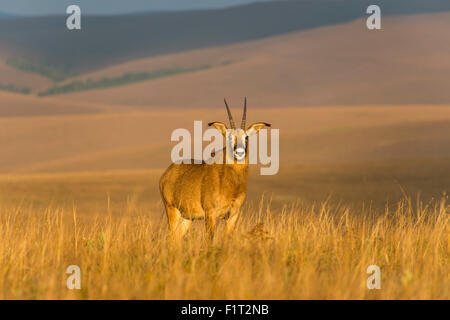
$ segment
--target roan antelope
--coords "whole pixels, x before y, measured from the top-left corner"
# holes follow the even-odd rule
[[[245,98],[241,127],[237,129],[234,122],[227,102],[224,99],[231,127],[230,131],[225,124],[220,122],[210,122],[208,126],[213,126],[222,133],[226,140],[227,147],[223,149],[223,159],[222,164],[215,163],[209,164],[202,162],[202,164],[194,164],[193,160],[188,163],[173,164],[165,171],[160,180],[160,190],[168,219],[169,226],[172,236],[183,237],[191,225],[193,219],[205,219],[206,230],[209,238],[213,238],[217,218],[226,218],[226,233],[230,234],[234,228],[242,205],[246,197],[246,188],[248,176],[248,137],[255,134],[261,129],[271,125],[263,122],[253,124],[245,131],[246,119],[247,100]]]

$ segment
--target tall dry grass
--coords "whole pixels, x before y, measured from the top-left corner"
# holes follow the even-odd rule
[[[79,216],[75,210],[52,208],[41,210],[30,208],[0,208],[0,299],[7,299],[416,299],[450,299],[449,263],[450,259],[450,207],[443,201],[426,205],[405,200],[395,208],[376,213],[369,208],[354,212],[346,208],[325,204],[307,207],[300,204],[293,204],[278,212],[273,212],[265,204],[256,209],[246,208],[233,237],[226,240],[220,227],[212,245],[205,242],[203,225],[197,224],[183,241],[174,243],[169,240],[164,217],[159,220],[131,203],[121,217],[107,212],[93,217]],[[81,290],[67,290],[65,269],[70,265],[78,265],[81,269]],[[381,290],[367,290],[367,267],[374,264],[381,268]]]

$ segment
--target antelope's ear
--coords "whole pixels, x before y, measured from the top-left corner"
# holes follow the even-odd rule
[[[207,124],[209,125],[207,126],[213,126],[222,133],[223,136],[226,136],[227,131],[227,127],[224,123],[218,122],[212,122]]]
[[[250,136],[255,134],[259,132],[259,130],[260,130],[267,127],[271,127],[271,124],[262,122],[258,122],[251,125],[246,131],[247,136]]]

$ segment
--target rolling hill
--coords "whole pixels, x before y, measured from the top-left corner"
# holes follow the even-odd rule
[[[0,173],[6,182],[10,176],[27,178],[14,187],[23,188],[37,176],[50,173],[63,181],[67,172],[91,172],[93,180],[86,178],[87,187],[95,188],[95,177],[111,171],[135,172],[149,193],[157,200],[156,180],[145,181],[148,169],[156,176],[170,163],[171,133],[175,128],[191,128],[193,120],[226,121],[222,98],[228,97],[235,116],[240,117],[243,95],[249,98],[248,122],[267,121],[280,130],[280,174],[273,177],[260,177],[253,167],[250,197],[257,200],[265,190],[278,192],[274,199],[280,204],[299,195],[312,199],[323,199],[333,192],[342,199],[351,201],[363,193],[366,200],[378,199],[383,206],[387,194],[401,196],[399,185],[413,192],[426,190],[428,196],[436,197],[448,188],[450,150],[450,98],[449,93],[450,45],[446,38],[450,31],[450,12],[383,17],[383,31],[367,31],[363,19],[255,40],[136,59],[79,75],[59,83],[63,85],[75,81],[96,81],[119,78],[123,75],[144,72],[152,73],[172,69],[185,70],[166,76],[107,88],[46,97],[23,95],[0,91]],[[29,85],[44,86],[43,78],[36,77]],[[60,185],[41,185],[45,193]],[[364,191],[355,196],[355,189]],[[115,188],[115,181],[107,187]]]
[[[124,109],[119,106],[107,106],[99,104],[86,103],[70,101],[62,101],[58,99],[42,98],[38,98],[0,90],[0,118],[22,118],[46,116],[56,116],[80,114],[100,113],[109,112],[117,112]],[[128,111],[133,110],[128,107],[125,109]]]
[[[209,110],[199,109],[175,111],[165,108],[145,112],[133,111],[125,112],[100,111],[75,114],[0,118],[1,135],[0,162],[0,172],[7,173],[94,171],[162,168],[170,164],[170,150],[176,143],[170,141],[171,132],[177,128],[187,128],[192,130],[193,120],[211,121],[225,121],[225,112],[223,107]],[[406,106],[350,107],[258,108],[249,103],[248,122],[267,121],[280,130],[280,157],[283,168],[292,165],[305,165],[355,163],[401,159],[436,159],[450,157],[450,149],[443,147],[450,143],[450,110],[448,106]],[[235,115],[239,118],[240,112],[234,108]]]
[[[2,133],[0,143],[0,172],[51,172],[119,170],[159,168],[169,164],[170,134],[174,128],[191,128],[193,120],[225,120],[222,97],[229,97],[232,108],[239,115],[243,95],[249,96],[249,121],[269,121],[282,131],[282,157],[284,165],[384,161],[396,159],[445,158],[450,156],[447,150],[449,131],[449,101],[450,45],[444,36],[450,32],[449,13],[413,16],[389,17],[384,19],[382,32],[370,32],[361,26],[365,21],[359,20],[337,26],[319,28],[255,41],[136,60],[80,76],[76,79],[99,79],[118,76],[126,72],[149,71],[170,67],[196,67],[206,63],[210,68],[113,88],[46,97],[26,96],[0,91],[0,127]]]
[[[14,16],[11,15],[3,12],[0,12],[0,19],[6,18],[10,18]]]
[[[450,149],[446,147],[450,144],[450,106],[401,106],[270,108],[250,107],[247,122],[270,121],[274,128],[280,129],[280,172],[274,176],[261,176],[255,166],[250,169],[249,201],[257,204],[264,192],[271,197],[275,206],[280,207],[292,200],[324,201],[330,196],[346,204],[360,205],[362,200],[383,208],[386,200],[399,201],[404,191],[413,196],[420,192],[425,199],[440,198],[448,189]],[[16,195],[22,197],[27,190],[34,190],[30,196],[39,200],[39,194],[62,194],[69,200],[89,190],[95,200],[105,199],[107,193],[122,188],[131,196],[135,190],[145,190],[142,201],[159,201],[157,180],[163,169],[170,164],[170,150],[176,143],[170,141],[170,133],[177,128],[192,128],[194,119],[225,121],[226,117],[223,109],[174,110],[160,107],[158,110],[142,112],[104,112],[50,116],[18,117],[0,118],[0,187],[6,194],[14,190],[24,190]],[[2,203],[19,199],[0,198]],[[233,109],[235,116],[239,117],[240,111]],[[71,179],[65,176],[71,172]]]
[[[95,103],[137,106],[144,109],[157,107],[198,108],[211,108],[221,104],[218,97],[249,97],[254,105],[260,107],[330,105],[365,105],[450,104],[450,78],[450,43],[446,40],[450,30],[450,13],[387,17],[383,19],[383,31],[370,31],[365,28],[365,21],[361,19],[335,26],[328,26],[250,42],[191,51],[132,61],[75,78],[84,81],[118,77],[129,72],[153,72],[170,68],[199,67],[206,64],[210,68],[105,89],[72,93],[61,95],[60,98]]]
[[[242,6],[223,9],[140,14],[120,16],[84,16],[82,31],[68,31],[65,26],[65,16],[33,17],[0,20],[0,48],[7,53],[7,60],[9,64],[26,71],[37,72],[55,80],[60,80],[78,74],[83,73],[115,64],[140,58],[248,41],[296,31],[347,22],[366,15],[366,6],[377,3],[382,6],[384,15],[450,11],[450,2],[443,0],[408,0],[386,1],[352,0],[342,1],[328,0],[319,2],[308,0],[263,2]]]
[[[210,107],[216,104],[218,96],[249,96],[255,105],[268,107],[283,106],[394,104],[450,104],[449,79],[450,46],[446,35],[450,33],[450,13],[392,16],[383,18],[383,31],[368,31],[362,18],[348,23],[322,27],[256,40],[208,48],[185,51],[132,60],[96,70],[56,83],[44,76],[19,70],[6,63],[7,49],[2,47],[0,51],[0,87],[17,89],[31,89],[33,94],[51,93],[63,99],[82,101],[91,104],[103,104],[146,108],[161,107]],[[84,91],[72,91],[77,88]]]

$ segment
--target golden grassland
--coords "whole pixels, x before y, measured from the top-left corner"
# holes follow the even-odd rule
[[[450,299],[450,208],[446,197],[426,203],[405,198],[394,207],[389,205],[384,211],[363,206],[360,210],[325,202],[315,204],[291,201],[276,209],[271,208],[270,200],[261,199],[260,204],[246,203],[233,238],[225,238],[221,223],[213,243],[206,242],[203,224],[196,221],[191,232],[181,242],[173,243],[170,238],[160,202],[155,201],[152,208],[129,199],[123,200],[122,206],[113,209],[115,201],[105,196],[103,207],[89,214],[79,212],[76,203],[72,208],[49,201],[49,206],[0,202],[0,299]],[[65,269],[70,265],[78,265],[81,269],[81,290],[67,290]],[[381,268],[381,290],[367,290],[367,266],[376,264]]]
[[[448,105],[431,105],[425,97],[433,96],[439,101],[448,101],[448,77],[450,45],[434,30],[449,30],[448,13],[387,19],[388,33],[367,33],[361,21],[232,45],[132,61],[78,77],[82,79],[120,76],[127,72],[156,71],[166,66],[189,67],[208,64],[215,68],[117,87],[44,98],[0,92],[0,299],[415,299],[450,299],[450,209],[447,196],[450,176],[450,110]],[[192,128],[194,119],[212,120],[226,120],[221,98],[224,94],[228,97],[236,117],[240,115],[243,96],[249,96],[250,109],[248,122],[267,121],[280,130],[280,173],[265,178],[251,171],[248,187],[248,197],[234,236],[226,240],[221,223],[213,244],[206,241],[202,222],[195,222],[192,231],[179,243],[171,243],[156,182],[170,159],[170,134],[176,128]],[[38,92],[51,85],[38,76],[11,69],[0,60],[0,79]],[[68,265],[80,265],[82,290],[72,291],[66,288]],[[368,290],[366,268],[374,264],[381,267],[381,290]],[[380,55],[374,54],[381,47],[387,47]],[[368,106],[347,106],[368,102]]]

